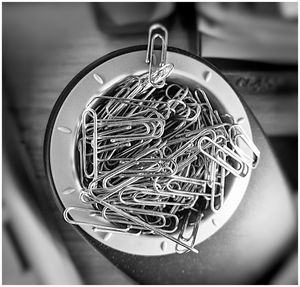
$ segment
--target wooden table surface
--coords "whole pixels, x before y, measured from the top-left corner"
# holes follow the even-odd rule
[[[3,67],[4,87],[10,104],[10,108],[14,115],[20,131],[20,137],[31,159],[35,174],[40,186],[40,197],[45,199],[45,207],[54,219],[57,228],[86,284],[130,284],[134,282],[121,272],[103,256],[96,251],[75,232],[72,227],[64,222],[52,198],[49,185],[45,175],[43,163],[43,143],[47,122],[55,102],[66,85],[77,73],[94,60],[108,53],[117,49],[134,45],[146,44],[148,35],[124,37],[115,37],[105,34],[98,29],[89,4],[85,3],[3,3]],[[266,132],[270,135],[290,134],[295,135],[297,130],[297,98],[286,99],[274,102],[265,96],[260,102],[255,97],[247,96],[245,99]],[[188,50],[187,37],[177,22],[170,32],[169,45]],[[2,128],[5,134],[5,122]]]

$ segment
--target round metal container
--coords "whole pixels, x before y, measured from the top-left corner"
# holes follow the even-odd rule
[[[82,203],[79,197],[81,186],[77,174],[75,155],[75,145],[80,125],[80,116],[87,105],[97,93],[108,90],[126,76],[146,72],[149,67],[145,64],[146,46],[138,46],[120,50],[107,55],[94,62],[81,71],[66,87],[57,101],[50,117],[47,128],[45,142],[45,158],[47,175],[49,179],[55,196],[61,208],[73,206],[86,208],[86,204]],[[251,129],[248,118],[243,106],[236,93],[218,70],[206,61],[187,52],[173,48],[168,48],[167,61],[174,64],[174,69],[168,80],[194,87],[202,87],[207,93],[210,100],[221,113],[228,113],[234,117],[235,121],[243,119],[240,124],[251,140],[252,138]],[[127,253],[152,256],[169,254],[175,252],[175,244],[159,236],[147,235],[135,236],[124,234],[111,234],[95,232],[88,226],[77,227],[95,239],[110,247]],[[206,217],[199,228],[195,246],[203,241],[219,230],[228,220],[237,208],[242,199],[247,187],[251,173],[250,169],[248,174],[244,177],[234,177],[230,178],[224,204],[219,211]]]

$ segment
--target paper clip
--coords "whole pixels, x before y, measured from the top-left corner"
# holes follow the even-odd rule
[[[249,165],[251,165],[253,169],[256,168],[259,162],[260,156],[260,152],[254,143],[249,138],[246,134],[243,128],[239,125],[232,125],[229,129],[229,131],[230,141],[233,146],[235,151],[246,161],[247,161]],[[243,141],[250,149],[252,153],[252,155],[247,154],[246,152],[239,147],[238,142],[239,139]]]
[[[155,24],[150,27],[149,31],[148,40],[148,46],[146,56],[146,63],[149,64],[149,69],[148,78],[151,85],[156,88],[162,88],[165,84],[165,79],[167,78],[163,78],[159,81],[156,81],[155,83],[153,75],[157,70],[158,69],[154,69],[154,59],[155,61],[154,46],[155,41],[158,37],[161,41],[162,45],[161,44],[160,59],[159,64],[155,66],[161,67],[160,68],[166,65],[167,52],[168,38],[168,33],[166,28],[159,24]]]
[[[247,175],[249,168],[248,166],[240,157],[225,146],[223,147],[218,144],[210,139],[210,138],[205,136],[198,140],[198,146],[201,152],[202,153],[206,156],[214,161],[218,164],[222,166],[227,170],[236,176],[244,177]],[[207,152],[204,147],[206,142],[208,142],[213,146],[217,148],[216,152],[214,156]],[[232,159],[234,163],[230,164],[219,156],[218,155],[218,150],[225,154],[225,155],[228,160],[228,158]],[[233,166],[236,165],[236,167]]]

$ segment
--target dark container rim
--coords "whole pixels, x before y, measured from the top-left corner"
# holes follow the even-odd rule
[[[69,94],[81,79],[82,79],[91,71],[98,66],[111,59],[115,57],[137,51],[146,50],[148,45],[138,45],[120,49],[107,54],[99,58],[81,70],[67,85],[61,93],[54,106],[52,110],[47,124],[46,129],[44,140],[44,150],[43,148],[44,165],[46,176],[51,188],[52,193],[56,203],[56,204],[62,213],[65,207],[59,197],[53,179],[51,170],[50,157],[51,136],[53,131],[53,127],[57,116],[61,107]],[[167,51],[173,52],[187,56],[200,62],[208,66],[224,79],[234,91],[244,106],[244,101],[239,95],[231,84],[226,79],[222,73],[215,66],[205,59],[184,50],[170,46]],[[102,243],[96,240],[77,225],[73,225],[73,228],[82,235],[84,239],[90,243],[99,251],[97,247],[99,244],[103,245]]]

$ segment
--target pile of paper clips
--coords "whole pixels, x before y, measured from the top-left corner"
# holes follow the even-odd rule
[[[96,96],[83,112],[77,144],[77,154],[78,172],[82,187],[80,199],[89,206],[85,208],[70,207],[65,210],[64,217],[69,223],[92,226],[94,231],[124,233],[130,233],[135,236],[152,234],[162,236],[176,243],[176,252],[183,253],[191,250],[197,252],[194,246],[199,226],[206,216],[221,209],[226,197],[225,180],[229,174],[241,177],[246,176],[250,168],[256,167],[259,159],[259,151],[240,126],[229,114],[221,115],[212,106],[204,90],[200,88],[193,91],[187,87],[174,83],[166,82],[158,88],[149,83],[147,74],[136,76],[129,76],[108,92]],[[173,66],[168,64],[156,72],[155,80],[158,84],[169,75]],[[88,215],[89,220],[77,220],[72,218],[82,218],[82,214]],[[241,140],[248,149],[241,149],[240,144]]]

